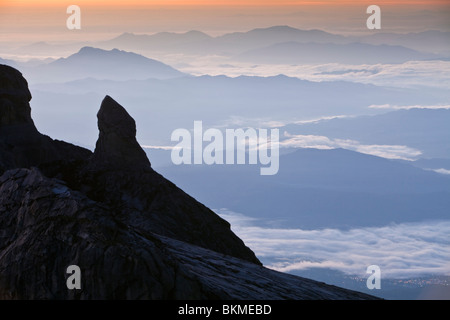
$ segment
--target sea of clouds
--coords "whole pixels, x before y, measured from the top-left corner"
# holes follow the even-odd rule
[[[374,264],[380,266],[384,278],[407,278],[425,275],[450,275],[450,220],[442,221],[427,221],[419,223],[410,223],[394,224],[378,227],[357,228],[348,230],[330,229],[307,230],[278,228],[272,227],[268,224],[261,224],[260,220],[224,209],[216,209],[217,213],[231,224],[232,229],[255,253],[267,267],[284,272],[314,268],[324,268],[338,270],[350,275],[365,276],[367,267]]]

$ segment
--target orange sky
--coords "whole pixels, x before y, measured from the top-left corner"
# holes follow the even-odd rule
[[[243,31],[277,25],[286,25],[301,29],[319,29],[330,32],[347,34],[366,33],[367,5],[378,4],[382,11],[382,32],[417,32],[432,29],[450,31],[450,0],[402,0],[398,1],[386,0],[233,0],[0,0],[0,42],[5,41],[73,41],[77,37],[83,40],[105,39],[114,37],[124,32],[143,33],[149,34],[163,31],[178,32],[185,32],[198,29],[211,35],[218,35],[230,32]],[[81,31],[68,32],[66,25],[67,14],[65,9],[72,4],[80,5],[82,18]]]
[[[323,5],[327,6],[336,5],[357,5],[366,4],[389,5],[406,5],[410,6],[419,5],[426,5],[430,6],[443,5],[449,6],[449,0],[402,0],[398,1],[390,0],[317,0],[242,0],[126,0],[73,0],[69,1],[59,0],[1,0],[0,6],[60,6],[66,4],[76,4],[80,6],[131,6],[142,5],[147,6],[151,5],[164,6],[175,5],[179,6],[188,5],[209,5],[232,6],[250,6],[254,5],[256,6],[269,5],[273,6],[294,5],[302,5],[306,6],[317,5]]]

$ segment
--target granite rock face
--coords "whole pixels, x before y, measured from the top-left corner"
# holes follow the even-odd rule
[[[228,223],[153,170],[148,159],[136,140],[136,124],[127,111],[110,97],[106,96],[98,113],[99,138],[94,152],[40,134],[33,124],[29,102],[31,98],[26,81],[17,70],[0,64],[0,299],[369,299],[374,297],[302,278],[276,272],[263,267],[252,251],[232,232]],[[69,290],[66,285],[67,275],[66,270],[69,265],[78,265],[81,271],[81,289]]]
[[[314,281],[273,271],[251,262],[229,256],[167,237],[133,228],[116,220],[110,213],[111,208],[88,198],[82,192],[71,190],[63,181],[45,177],[37,168],[8,170],[0,179],[0,299],[250,299],[266,300],[281,299],[370,299],[370,296]],[[79,265],[81,272],[81,290],[68,290],[66,284],[66,268],[72,264]]]

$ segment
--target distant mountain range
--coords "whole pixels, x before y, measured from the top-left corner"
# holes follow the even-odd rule
[[[31,82],[35,81],[44,82],[63,82],[87,78],[118,80],[143,79],[155,78],[156,79],[166,79],[184,76],[185,74],[167,65],[160,62],[135,53],[123,51],[116,49],[108,51],[96,48],[88,47],[83,47],[76,53],[66,58],[61,58],[55,61],[32,68],[25,68],[24,72],[28,77]]]
[[[97,43],[98,46],[104,48],[127,48],[138,51],[175,51],[183,53],[234,55],[248,50],[262,47],[284,41],[291,41],[308,42],[313,41],[321,43],[325,42],[338,43],[344,43],[348,41],[345,37],[328,33],[320,30],[301,30],[285,26],[275,26],[275,27],[255,29],[247,32],[235,32],[213,37],[198,31],[192,31],[185,33],[174,33],[164,32],[151,35],[138,35],[130,33],[125,33],[117,37],[107,41]]]
[[[431,57],[446,58],[450,57],[450,33],[434,30],[418,33],[397,34],[391,33],[377,33],[364,36],[346,36],[334,34],[319,30],[302,30],[286,26],[271,26],[273,27],[255,29],[245,32],[235,32],[213,37],[200,31],[191,31],[183,33],[163,32],[152,34],[142,34],[124,33],[108,40],[93,42],[84,42],[65,44],[53,44],[45,42],[38,42],[15,49],[8,53],[27,55],[31,54],[47,56],[65,56],[85,46],[95,47],[110,50],[114,48],[148,55],[163,54],[219,55],[233,57],[248,51],[256,50],[284,43],[311,44],[317,45],[308,49],[320,55],[322,49],[332,50],[341,48],[341,50],[353,51],[352,56],[371,54],[376,58],[376,53],[383,52],[378,62],[383,63],[383,55],[388,54],[382,50],[390,50],[397,55],[407,53],[409,59],[421,59]],[[397,48],[383,47],[377,47],[381,45],[389,45]],[[370,45],[368,46],[355,46],[355,43]],[[328,46],[318,46],[318,44],[327,44]],[[407,51],[406,48],[416,51]]]
[[[181,53],[202,53],[232,55],[238,55],[250,50],[255,50],[283,43],[294,42],[300,44],[341,44],[343,49],[350,45],[346,50],[354,50],[353,56],[359,54],[355,50],[362,50],[362,54],[366,50],[379,51],[386,48],[377,48],[378,45],[389,45],[404,48],[396,48],[399,55],[404,51],[412,55],[413,51],[404,50],[407,48],[417,51],[450,56],[450,45],[448,41],[450,33],[438,31],[429,31],[421,33],[398,34],[388,33],[357,37],[334,34],[319,30],[302,30],[286,26],[275,26],[266,28],[259,28],[244,32],[235,32],[213,37],[198,31],[192,31],[185,33],[174,33],[164,32],[151,35],[141,35],[126,33],[110,40],[95,44],[103,48],[124,48],[135,51],[165,51],[169,50]],[[415,52],[412,58],[421,59],[434,56],[426,55]],[[366,43],[374,46],[355,46],[354,43]],[[319,47],[315,49],[335,49],[340,47]]]

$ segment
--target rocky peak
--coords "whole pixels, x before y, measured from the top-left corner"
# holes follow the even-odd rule
[[[136,140],[136,124],[134,120],[122,106],[109,96],[106,96],[103,100],[99,111],[97,115],[98,120],[99,136],[93,158],[93,165],[98,168],[121,169],[125,168],[130,169],[137,170],[141,169],[145,170],[150,168],[150,163],[145,153]]]

